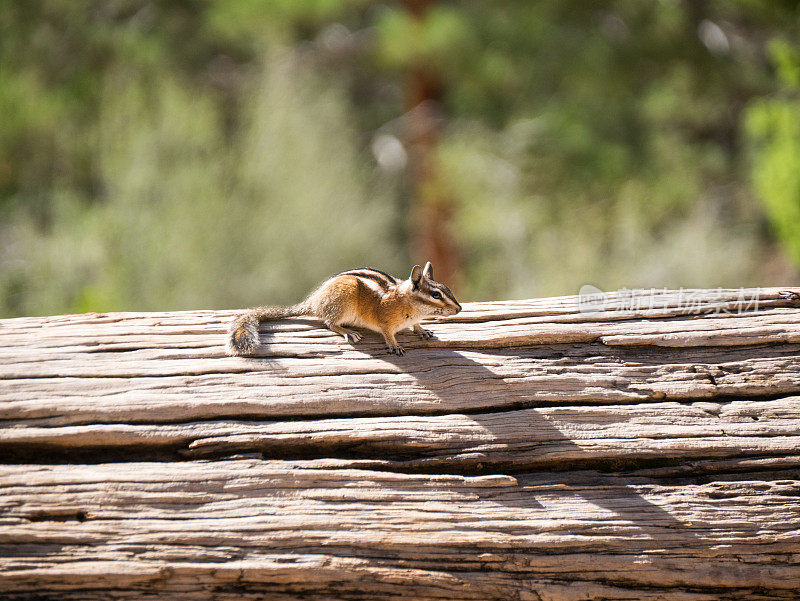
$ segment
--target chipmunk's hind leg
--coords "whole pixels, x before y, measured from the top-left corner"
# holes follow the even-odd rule
[[[345,342],[349,342],[351,337],[353,342],[354,343],[359,342],[363,336],[360,333],[354,330],[347,328],[341,326],[331,322],[325,322],[326,327],[334,332],[339,334],[343,336]]]
[[[343,337],[345,342],[357,342],[363,337],[360,333],[348,328],[343,327],[343,323],[347,323],[349,313],[347,304],[337,292],[341,292],[341,290],[329,284],[326,288],[321,288],[313,294],[310,300],[314,306],[314,314],[320,319],[327,328]]]

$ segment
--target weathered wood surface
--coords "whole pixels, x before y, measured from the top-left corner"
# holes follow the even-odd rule
[[[710,600],[800,599],[800,304],[794,294],[763,290],[618,293],[586,305],[575,297],[467,305],[460,315],[430,324],[438,339],[425,343],[406,336],[406,356],[387,355],[376,335],[350,346],[310,321],[295,319],[264,325],[259,358],[225,357],[223,335],[232,312],[85,315],[0,320],[0,597],[7,599],[340,599]]]

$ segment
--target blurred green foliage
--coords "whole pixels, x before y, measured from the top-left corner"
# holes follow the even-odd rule
[[[796,282],[800,255],[800,123],[797,47],[777,40],[797,40],[800,18],[797,1],[579,0],[431,2],[425,19],[413,19],[404,3],[357,0],[25,0],[0,0],[0,316],[86,311],[217,308],[295,301],[331,272],[365,264],[401,273],[426,257],[409,256],[409,183],[397,163],[375,160],[376,138],[402,140],[408,68],[422,63],[440,80],[443,126],[435,159],[457,205],[451,228],[463,259],[458,293],[464,300],[575,293],[584,282],[602,287],[787,285]],[[790,266],[773,240],[769,221],[795,264]]]
[[[800,48],[782,40],[773,40],[769,47],[782,86],[777,95],[752,102],[748,110],[746,125],[754,152],[753,177],[758,194],[765,201],[765,206],[779,236],[789,250],[795,262],[800,265]]]

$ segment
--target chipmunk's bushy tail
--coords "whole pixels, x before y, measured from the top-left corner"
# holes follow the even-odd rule
[[[230,326],[226,350],[229,355],[247,355],[252,353],[258,345],[259,340],[258,333],[259,324],[263,322],[277,320],[288,317],[308,315],[308,308],[304,302],[296,305],[286,307],[278,306],[269,306],[253,308],[234,319]]]

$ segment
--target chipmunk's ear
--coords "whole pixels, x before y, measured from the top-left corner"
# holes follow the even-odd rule
[[[421,279],[423,274],[422,269],[419,265],[415,265],[411,271],[410,278],[409,278],[413,285],[414,289],[418,288]]]
[[[428,261],[425,266],[422,273],[423,277],[425,277],[431,279],[433,278],[433,269],[432,264]]]

